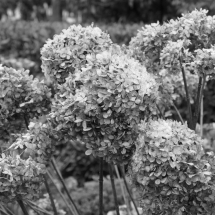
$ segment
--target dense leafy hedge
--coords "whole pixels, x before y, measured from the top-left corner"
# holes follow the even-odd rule
[[[54,34],[59,34],[62,29],[68,28],[69,24],[61,22],[35,22],[17,21],[15,22],[10,21],[6,22],[0,22],[0,52],[2,56],[12,58],[10,57],[17,58],[26,58],[36,63],[34,66],[34,71],[39,71],[40,67],[40,50],[43,45],[48,38],[52,38]],[[135,34],[141,25],[137,24],[132,25],[130,24],[119,24],[115,23],[110,25],[98,25],[101,29],[109,33],[111,38],[114,43],[123,44],[128,44],[130,40]],[[0,63],[4,63],[2,59],[0,59]]]

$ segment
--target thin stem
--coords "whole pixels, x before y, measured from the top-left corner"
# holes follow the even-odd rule
[[[195,105],[194,120],[192,129],[195,130],[196,124],[198,119],[198,115],[200,104],[200,95],[202,87],[202,77],[199,77],[198,89],[197,93],[196,102],[195,100]]]
[[[69,199],[72,204],[72,205],[74,208],[76,212],[76,214],[80,215],[80,213],[77,208],[67,188],[64,181],[62,176],[57,166],[54,158],[52,156],[51,162],[53,166],[53,167],[57,174],[62,184]]]
[[[195,130],[197,122],[199,117],[199,113],[201,104],[202,97],[205,83],[205,80],[206,78],[204,74],[203,79],[201,76],[199,79],[198,89],[197,96],[195,103],[195,108],[194,117],[193,128],[191,129]]]
[[[38,213],[38,211],[42,212],[43,214],[52,215],[54,215],[52,213],[45,210],[39,207],[37,207],[39,206],[34,203],[30,201],[27,202],[27,203],[29,207],[33,209],[34,211]]]
[[[110,176],[112,188],[115,204],[115,207],[117,215],[120,215],[119,210],[119,208],[117,198],[116,190],[114,180],[114,176],[112,166],[113,165],[109,164],[108,163]]]
[[[183,125],[184,123],[184,121],[178,109],[173,102],[172,105],[177,113],[179,117],[181,122],[182,122]]]
[[[163,118],[164,120],[164,116],[158,104],[156,104],[156,106],[159,112],[160,116],[160,118]]]
[[[121,186],[122,193],[124,200],[125,203],[127,207],[128,214],[131,215],[132,215],[131,208],[131,206],[128,199],[127,198],[125,194],[124,185],[122,183],[119,172],[117,165],[114,165],[117,176],[120,183],[120,188]]]
[[[203,97],[202,95],[201,103],[200,116],[200,134],[201,138],[203,135],[203,116],[204,118],[203,110],[204,112],[203,107]]]
[[[72,215],[76,214],[75,213],[71,207],[70,206],[64,195],[62,193],[54,181],[54,180],[50,172],[48,171],[47,173],[53,184],[55,186],[61,197],[67,206]]]
[[[46,188],[47,192],[48,192],[51,203],[53,209],[54,215],[58,215],[56,207],[54,201],[53,197],[51,193],[49,185],[47,180],[47,176],[45,174],[44,177],[44,181]]]
[[[29,129],[28,124],[29,126],[28,116],[27,118],[26,114],[23,114],[24,119],[26,128],[27,128],[28,131]]]
[[[18,203],[22,210],[24,215],[28,215],[27,209],[26,208],[22,200],[17,200]]]
[[[5,210],[2,209],[0,209],[0,212],[2,212],[4,215],[11,215],[7,213]],[[0,214],[1,214],[1,213]]]
[[[0,204],[0,208],[1,206],[0,211],[2,212],[6,215],[11,215],[9,214],[8,214],[5,208]],[[0,212],[0,214],[1,214],[1,213]]]
[[[183,68],[181,57],[179,57],[180,66],[181,66],[182,73],[184,84],[186,95],[187,102],[189,115],[189,120],[190,120],[188,124],[189,127],[192,127],[193,125],[193,119],[191,107],[189,94],[187,84],[185,72],[184,67]]]
[[[125,177],[124,166],[120,166],[120,168],[124,182],[126,188],[132,202],[136,211],[136,214],[139,215],[140,215],[140,214],[137,207],[135,202],[132,196],[130,191]]]
[[[14,213],[7,207],[5,207],[5,209],[10,215],[14,215]]]
[[[99,215],[103,215],[103,158],[99,158]]]

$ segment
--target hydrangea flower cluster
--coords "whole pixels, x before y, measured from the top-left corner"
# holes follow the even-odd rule
[[[0,160],[0,190],[1,194],[0,197],[0,201],[8,203],[8,201],[16,200],[18,198],[23,199],[28,198],[26,199],[31,199],[35,197],[39,198],[39,189],[41,185],[42,181],[42,174],[45,174],[45,165],[40,163],[35,162],[30,156],[27,160],[23,159],[18,155],[6,155],[2,152]]]
[[[1,193],[5,200],[13,200],[17,198],[22,198],[20,199],[28,198],[32,198],[38,196],[43,179],[43,176],[46,172],[46,166],[54,150],[53,146],[52,139],[54,139],[54,134],[51,139],[52,132],[49,127],[45,124],[41,122],[32,123],[32,121],[29,125],[29,129],[28,132],[21,134],[9,148],[7,154],[2,154],[2,158],[0,161],[0,187]]]
[[[104,33],[100,28],[91,26],[85,27],[72,25],[67,29],[62,31],[62,33],[54,36],[53,40],[48,40],[44,46],[41,51],[42,66],[42,70],[47,78],[51,79],[51,81],[60,84],[64,83],[69,74],[73,74],[83,66],[86,64],[86,56],[90,54],[96,54],[107,49],[112,43],[112,42],[108,34]]]
[[[156,75],[158,83],[160,79],[160,91],[162,99],[166,102],[171,96],[174,89],[174,95],[171,100],[175,100],[179,92],[184,91],[183,84],[175,85],[175,77],[177,80],[183,67],[187,76],[187,83],[193,82],[194,75],[196,76],[195,80],[196,84],[189,86],[190,88],[195,87],[192,91],[195,91],[198,82],[198,76],[204,73],[211,76],[214,72],[213,67],[213,49],[215,30],[215,17],[207,16],[207,10],[196,10],[187,14],[176,20],[171,20],[163,25],[155,24],[148,25],[138,32],[137,36],[132,39],[129,46],[133,53],[134,57],[142,62],[146,67],[148,72]],[[164,68],[167,72],[168,76],[163,80],[160,75],[160,73]],[[196,68],[198,68],[198,73],[196,72]],[[172,89],[171,85],[175,87]],[[183,82],[182,77],[181,80]],[[199,71],[204,70],[206,71]]]
[[[55,135],[54,135],[52,130],[51,130],[49,125],[42,122],[37,121],[35,122],[31,122],[29,125],[29,130],[25,133],[21,134],[16,140],[9,148],[10,149],[20,149],[24,151],[23,153],[23,157],[28,157],[29,155],[37,162],[43,164],[47,164],[54,150],[52,141],[55,139]]]
[[[63,89],[67,89],[67,92],[61,93],[61,89],[55,96],[55,102],[52,106],[52,110],[50,116],[52,122],[56,125],[55,130],[63,132],[63,137],[67,136],[70,138],[78,138],[87,144],[88,149],[86,153],[97,156],[104,157],[108,160],[114,160],[119,162],[127,161],[131,155],[134,147],[134,141],[137,135],[136,128],[141,119],[146,118],[155,113],[155,103],[157,99],[157,85],[153,77],[147,73],[145,67],[140,65],[137,61],[123,54],[117,46],[112,46],[109,51],[104,51],[97,54],[86,55],[87,63],[76,76],[74,80],[72,75],[66,79]],[[69,84],[72,82],[77,82],[81,83],[79,87],[75,89],[75,93],[71,93],[74,85]]]
[[[48,112],[50,107],[50,100],[51,94],[50,89],[46,86],[44,82],[40,82],[38,79],[34,79],[30,76],[28,71],[20,70],[16,70],[12,68],[4,67],[0,65],[0,127],[4,127],[12,121],[15,115],[27,115],[31,119],[35,117],[38,117]]]
[[[187,125],[183,125],[179,122],[159,119],[160,120],[151,120],[147,123],[142,123],[140,126],[140,134],[137,143],[138,146],[131,162],[130,168],[130,172],[133,184],[138,187],[141,195],[141,204],[147,215],[148,214],[161,214],[161,212],[168,215],[177,214],[206,214],[213,211],[215,206],[214,201],[215,188],[214,183],[214,162],[213,164],[214,156],[206,158],[201,143],[201,139],[194,131],[189,129]]]

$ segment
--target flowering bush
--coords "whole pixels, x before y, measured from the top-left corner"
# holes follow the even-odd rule
[[[23,131],[22,125],[13,132],[13,138],[9,140],[7,149],[1,154],[0,165],[0,192],[4,199],[11,200],[30,198],[37,196],[43,175],[46,171],[46,166],[53,152],[55,140],[68,142],[73,139],[86,144],[87,149],[86,154],[104,158],[109,162],[114,162],[118,164],[129,164],[133,184],[137,186],[141,195],[141,204],[147,215],[156,214],[178,215],[193,214],[212,214],[214,210],[214,173],[215,169],[214,164],[215,158],[212,152],[205,153],[202,146],[203,140],[194,132],[198,118],[200,102],[202,97],[206,76],[210,78],[214,76],[214,40],[212,36],[215,32],[215,18],[206,15],[206,10],[195,11],[163,25],[153,24],[142,29],[132,41],[129,50],[112,44],[108,34],[104,33],[97,27],[72,26],[46,43],[41,51],[43,72],[53,86],[55,92],[52,99],[50,90],[46,84],[30,77],[28,73],[0,66],[0,129],[7,129],[18,118],[23,126],[23,120],[28,130]],[[168,120],[158,119],[157,108],[157,103],[161,102],[166,106],[179,97],[185,95],[183,89],[186,77],[189,84],[186,92],[190,115],[189,129],[186,124]],[[195,111],[193,115],[189,102],[188,90],[193,98],[197,91],[195,102]]]
[[[208,159],[203,150],[201,143],[201,139],[194,131],[187,128],[187,125],[183,125],[179,122],[168,120],[152,120],[145,124],[140,124],[140,134],[137,143],[138,147],[135,154],[132,159],[130,173],[134,183],[138,188],[141,194],[141,204],[147,215],[148,214],[212,214],[214,211],[215,190],[214,181],[214,163]]]
[[[52,110],[50,116],[55,122],[57,131],[62,130],[64,138],[67,134],[70,138],[79,138],[87,144],[88,149],[86,153],[105,157],[109,160],[112,159],[121,161],[125,160],[131,155],[131,151],[134,146],[134,141],[136,134],[135,126],[139,123],[141,118],[148,118],[151,114],[155,113],[155,104],[157,97],[157,90],[156,83],[152,76],[146,72],[145,67],[141,66],[138,62],[124,54],[117,47],[113,46],[109,51],[100,52],[99,54],[91,54],[86,56],[87,63],[75,77],[69,76],[63,86],[64,93],[57,93],[55,97],[55,103],[53,103]],[[75,83],[78,82],[82,84],[78,87],[72,95],[73,86],[71,82]]]

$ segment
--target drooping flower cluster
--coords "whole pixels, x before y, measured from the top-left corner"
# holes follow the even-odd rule
[[[140,134],[137,143],[138,146],[131,162],[130,171],[133,184],[138,187],[141,195],[141,204],[147,215],[148,214],[160,214],[161,212],[169,215],[176,214],[207,214],[210,212],[214,211],[214,196],[215,192],[214,179],[213,156],[206,157],[201,144],[201,138],[197,135],[185,125],[183,125],[179,122],[168,120],[160,120],[154,121],[152,120],[147,123],[140,125]]]
[[[78,138],[87,144],[88,149],[86,153],[104,157],[108,160],[123,161],[127,161],[131,155],[134,147],[134,141],[137,135],[136,128],[141,118],[146,118],[155,112],[155,107],[157,96],[157,85],[153,77],[147,73],[145,67],[141,65],[135,60],[122,53],[118,46],[113,46],[107,51],[101,52],[95,55],[91,54],[86,56],[87,63],[75,77],[69,76],[61,89],[68,89],[64,91],[59,90],[55,97],[55,102],[52,106],[52,111],[50,115],[51,120],[56,125],[55,129],[62,132],[64,137],[73,138]],[[70,83],[82,83],[75,89],[75,93],[71,93],[74,85]]]
[[[138,32],[137,36],[132,39],[129,47],[132,51],[135,58],[139,60],[145,65],[148,72],[156,75],[158,83],[160,79],[160,93],[162,98],[161,101],[167,102],[169,99],[174,100],[182,94],[185,95],[183,87],[184,86],[182,77],[181,79],[180,77],[181,83],[175,81],[175,79],[179,80],[179,75],[182,76],[181,72],[184,68],[187,78],[188,85],[195,80],[195,84],[190,86],[192,99],[194,99],[194,93],[197,87],[198,81],[198,76],[205,72],[208,75],[213,76],[214,71],[213,68],[213,49],[215,30],[215,17],[207,16],[207,10],[196,10],[187,14],[176,20],[171,20],[163,25],[155,24],[148,25]],[[164,68],[167,72],[168,76],[164,79],[161,78],[160,73]]]
[[[112,43],[108,34],[104,33],[100,28],[91,26],[85,27],[72,25],[67,29],[62,31],[62,33],[58,35],[55,35],[53,40],[48,40],[44,46],[41,51],[42,67],[43,73],[53,82],[60,84],[64,83],[69,74],[73,74],[83,66],[86,64],[86,56],[90,54],[96,54],[107,49]]]

